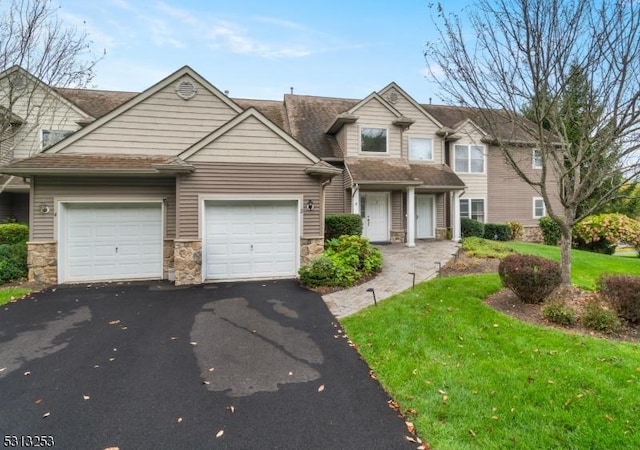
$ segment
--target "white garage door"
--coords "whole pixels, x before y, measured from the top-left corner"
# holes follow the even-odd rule
[[[61,225],[63,229],[63,245],[61,259],[64,263],[61,273],[62,281],[88,281],[157,278],[162,278],[162,209],[160,203],[104,204],[90,204],[68,203],[64,205]]]
[[[296,201],[214,201],[205,203],[205,278],[210,280],[285,277],[295,276],[297,271],[298,245],[298,207]]]

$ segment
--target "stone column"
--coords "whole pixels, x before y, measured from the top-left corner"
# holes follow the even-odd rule
[[[200,240],[180,240],[176,239],[174,252],[175,280],[175,285],[183,285],[198,284],[202,283],[202,244]]]
[[[415,186],[407,187],[407,230],[406,247],[415,247],[415,229],[416,225],[415,206]]]
[[[28,255],[27,259],[28,269],[28,280],[32,282],[48,284],[55,284],[58,282],[57,275],[57,242],[27,242]]]

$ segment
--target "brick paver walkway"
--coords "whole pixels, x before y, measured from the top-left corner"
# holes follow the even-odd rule
[[[347,316],[373,304],[373,295],[366,290],[373,287],[378,301],[379,301],[412,287],[413,276],[409,273],[415,273],[415,280],[416,284],[434,277],[438,271],[438,262],[444,266],[458,250],[458,243],[451,241],[429,241],[416,243],[416,247],[410,248],[402,244],[380,245],[384,260],[382,272],[370,281],[355,287],[325,295],[323,298],[332,313],[339,318]]]

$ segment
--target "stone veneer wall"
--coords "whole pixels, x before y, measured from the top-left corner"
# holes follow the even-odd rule
[[[435,237],[435,239],[440,240],[444,240],[451,239],[447,237],[448,229],[446,228],[442,228],[438,227],[440,228],[436,228]]]
[[[27,242],[28,255],[27,259],[28,269],[28,280],[32,282],[51,284],[57,284],[57,242]]]
[[[180,285],[201,284],[202,280],[201,266],[202,262],[202,242],[199,240],[177,240],[176,238],[175,242],[173,258],[174,258],[175,278],[175,284]]]
[[[173,239],[165,239],[163,242],[163,279],[169,279],[169,270],[174,268],[174,248],[175,244]]]
[[[406,232],[403,230],[391,230],[390,235],[390,239],[392,243],[402,243],[406,242]]]
[[[301,238],[300,255],[300,265],[305,265],[306,264],[316,257],[322,254],[324,250],[324,238]]]
[[[530,242],[542,242],[544,241],[541,229],[537,226],[528,226],[530,227],[524,226],[524,233],[522,237],[518,239],[519,241]]]

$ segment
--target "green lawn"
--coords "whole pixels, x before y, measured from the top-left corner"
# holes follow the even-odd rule
[[[402,409],[416,425],[419,435],[435,449],[502,448],[533,449],[564,448],[605,449],[640,448],[640,346],[565,333],[520,322],[484,305],[483,299],[500,288],[499,276],[490,274],[460,277],[440,278],[424,283],[343,320],[345,329],[390,395],[398,401]],[[542,248],[540,253],[553,254],[553,248]]]
[[[640,258],[634,258],[606,255],[577,250],[572,250],[572,283],[586,289],[595,289],[597,280],[601,274],[608,273],[621,273],[633,275],[640,275]],[[558,261],[560,261],[560,251],[559,247],[549,246],[538,244],[515,242],[507,242],[506,245],[520,253],[537,255]]]
[[[30,290],[22,288],[0,288],[0,305],[3,305],[13,300],[18,299],[25,296],[25,295],[29,294]]]

